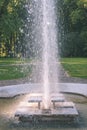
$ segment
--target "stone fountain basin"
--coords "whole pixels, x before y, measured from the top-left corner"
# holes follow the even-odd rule
[[[42,111],[43,110],[35,110],[29,109],[25,107],[23,108],[20,109],[20,110],[15,113],[15,117],[18,117],[18,120],[21,121],[46,121],[51,120],[49,121],[56,120],[61,120],[59,121],[64,120],[64,121],[68,120],[72,120],[77,119],[78,115],[78,113],[75,107],[73,108],[63,108],[63,106],[60,110],[60,108],[56,109],[51,109],[51,113],[49,114],[45,113],[47,114],[43,114]]]
[[[42,89],[42,84],[38,83],[28,83],[24,84],[12,85],[8,86],[0,87],[0,96],[2,99],[2,97],[4,98],[7,97],[5,98],[9,97],[13,97],[21,94],[25,94],[35,92],[42,92],[43,88]],[[71,93],[80,94],[84,96],[87,96],[87,84],[72,83],[58,83],[55,85],[59,86],[60,92],[63,92],[68,93],[66,92]]]
[[[65,98],[61,96],[63,95],[59,94],[59,98],[58,96],[51,97],[51,107],[48,109],[43,109],[42,104],[42,99],[41,95],[39,96],[35,95],[37,96],[30,96],[29,100],[27,101],[29,102],[24,103],[26,104],[22,106],[16,111],[15,116],[16,117],[17,117],[19,121],[47,121],[51,120],[49,121],[56,120],[65,120],[63,121],[69,120],[73,120],[77,118],[78,116],[79,115],[74,103],[73,102],[69,102],[62,99]],[[36,107],[31,107],[30,105],[31,103],[36,104],[36,103],[39,104],[34,106]]]

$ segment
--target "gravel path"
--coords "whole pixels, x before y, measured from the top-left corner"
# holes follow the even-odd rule
[[[87,79],[78,78],[70,77],[67,73],[63,68],[61,65],[59,68],[60,72],[59,70],[59,82],[62,83],[80,83],[87,84]],[[19,79],[15,80],[17,79],[13,80],[8,80],[0,81],[0,86],[4,86],[13,85],[22,84],[29,83],[29,81],[30,83],[29,78],[24,78],[26,79]],[[30,81],[32,82],[34,81]]]

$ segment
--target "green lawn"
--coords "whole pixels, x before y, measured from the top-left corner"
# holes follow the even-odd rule
[[[87,78],[87,58],[62,58],[61,61],[62,64],[65,69],[71,77],[76,77],[83,78]]]
[[[25,66],[24,63],[28,63],[29,61],[30,60],[26,60],[11,58],[0,58],[0,80],[7,80],[14,79],[23,78],[27,76],[31,73],[31,66],[27,64]]]
[[[27,65],[29,64],[23,65],[23,64],[32,62],[28,59],[23,60],[23,59],[7,58],[0,58],[0,80],[5,80],[16,79],[23,78],[30,75],[32,71],[32,65]],[[61,58],[61,63],[70,76],[73,77],[87,78],[87,58]]]

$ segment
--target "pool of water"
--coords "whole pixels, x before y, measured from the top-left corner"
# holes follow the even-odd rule
[[[46,122],[34,124],[35,123],[21,123],[16,120],[15,121],[14,114],[16,110],[20,104],[21,101],[24,100],[25,96],[21,96],[15,97],[11,99],[0,99],[0,130],[87,130],[87,98],[86,98],[82,96],[70,94],[65,94],[65,98],[66,97],[68,101],[72,101],[77,104],[76,105],[76,106],[79,112],[79,119],[71,123],[72,122],[60,122],[56,121],[52,122]]]

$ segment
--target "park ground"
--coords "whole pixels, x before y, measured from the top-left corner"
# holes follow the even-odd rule
[[[29,81],[29,77],[31,72],[32,63],[33,65],[34,63],[35,62],[29,59],[21,59],[1,58],[0,61],[0,86],[14,85],[19,84],[31,82]],[[87,83],[87,58],[62,58],[60,59],[61,65],[59,67],[60,72],[59,73],[59,82],[72,83]]]

